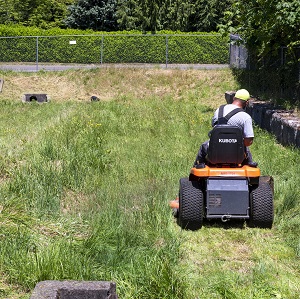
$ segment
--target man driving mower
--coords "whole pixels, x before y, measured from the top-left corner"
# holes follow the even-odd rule
[[[209,134],[210,139],[202,144],[190,173],[188,177],[184,177],[179,180],[179,188],[178,197],[169,203],[179,226],[183,229],[196,230],[201,228],[204,220],[220,219],[223,223],[233,219],[245,221],[251,227],[272,228],[274,214],[273,193],[273,178],[269,176],[261,176],[260,170],[253,161],[248,147],[252,144],[254,136],[252,122],[252,118],[244,110],[250,97],[249,91],[241,89],[235,93],[232,104],[223,105],[216,111],[212,120],[213,128]]]
[[[252,167],[257,167],[257,163],[252,161],[252,156],[249,147],[253,142],[254,136],[252,121],[252,119],[250,115],[244,111],[249,102],[250,96],[249,92],[245,89],[240,89],[235,93],[232,104],[223,105],[216,110],[212,119],[212,126],[226,124],[239,127],[243,133],[243,137],[245,149],[245,158],[241,165],[248,165]],[[207,155],[209,144],[209,140],[206,140],[201,146],[198,152],[196,159],[194,163],[194,167],[199,168],[203,168],[210,163],[207,157]]]

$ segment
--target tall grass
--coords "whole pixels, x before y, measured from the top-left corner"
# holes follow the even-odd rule
[[[103,280],[115,280],[120,298],[297,298],[299,291],[299,183],[298,172],[299,150],[282,147],[275,142],[274,138],[257,128],[255,142],[252,147],[253,158],[258,161],[263,174],[273,175],[275,182],[275,224],[272,230],[249,229],[227,225],[206,225],[198,232],[181,231],[174,221],[167,202],[177,195],[179,178],[187,176],[201,142],[207,139],[212,112],[216,106],[216,99],[221,96],[220,102],[224,102],[222,90],[232,90],[235,86],[229,81],[230,73],[224,80],[224,71],[206,73],[200,85],[201,70],[197,75],[195,86],[191,88],[194,75],[188,71],[174,71],[172,77],[168,71],[164,77],[160,70],[147,73],[148,83],[142,89],[133,91],[132,87],[137,82],[128,83],[128,94],[123,90],[109,101],[94,102],[69,100],[56,100],[44,105],[20,103],[14,99],[0,97],[1,115],[0,121],[1,129],[0,167],[1,173],[0,198],[0,270],[4,278],[0,285],[0,298],[27,298],[37,282],[50,279]],[[123,85],[127,74],[125,69],[119,73],[112,70],[84,71],[84,76],[92,78],[84,82],[84,88],[89,89],[89,81],[94,87],[97,75]],[[65,76],[73,83],[74,73],[66,72]],[[172,88],[164,93],[158,92],[173,84]],[[47,76],[51,82],[51,75],[40,73],[40,77]],[[137,71],[142,78],[146,71]],[[130,76],[139,76],[128,71]]]

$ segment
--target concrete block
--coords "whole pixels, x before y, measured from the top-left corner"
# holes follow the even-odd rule
[[[263,128],[269,132],[271,132],[271,122],[273,115],[273,114],[277,111],[273,109],[269,109],[267,110],[266,110],[263,116],[262,121],[262,128]]]
[[[35,288],[30,299],[117,299],[116,289],[116,285],[114,282],[100,281],[50,281],[43,281],[38,283]]]
[[[49,98],[47,94],[24,94],[22,98],[22,101],[25,102],[33,102],[44,103],[49,102],[50,99]]]
[[[0,92],[2,92],[3,85],[4,83],[4,81],[1,77],[0,80]]]
[[[289,115],[283,116],[282,121],[283,125],[282,140],[283,145],[297,145],[297,136],[300,129],[300,119],[291,114],[287,114]]]
[[[275,135],[278,142],[284,145],[293,145],[299,147],[298,143],[299,143],[297,140],[300,128],[300,119],[296,116],[294,115],[292,111],[277,110],[273,110],[269,128],[265,128],[270,132]]]
[[[262,119],[263,111],[262,107],[260,105],[256,105],[253,107],[252,114],[252,118],[255,123],[261,127],[262,123]]]
[[[248,107],[246,108],[246,112],[250,114],[254,122],[259,126],[264,129],[267,129],[269,132],[271,118],[273,114],[276,110],[274,110],[274,108],[271,104],[267,102],[255,101],[251,100]]]
[[[295,139],[296,141],[295,146],[300,148],[300,127],[298,127],[297,130]]]
[[[91,96],[91,100],[92,102],[99,101],[101,101],[99,100],[101,99],[96,96]]]
[[[270,126],[271,128],[271,133],[274,134],[274,135],[279,143],[282,143],[282,135],[283,127],[281,118],[279,113],[275,112],[272,117]]]
[[[234,91],[226,91],[225,93],[225,97],[227,104],[231,104],[233,102],[233,98],[236,92]]]
[[[278,142],[284,145],[288,145],[295,146],[300,148],[300,118],[294,114],[293,110],[284,110],[280,107],[275,107],[269,102],[258,101],[254,100],[250,100],[249,105],[246,109],[246,111],[252,118],[255,123],[262,128],[273,134],[276,138]]]

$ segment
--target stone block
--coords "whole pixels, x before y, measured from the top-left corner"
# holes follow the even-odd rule
[[[283,132],[282,125],[282,121],[279,113],[275,112],[272,117],[270,126],[271,128],[271,132],[276,138],[279,143],[282,143],[282,130]]]
[[[50,281],[43,281],[38,283],[35,288],[30,299],[117,299],[116,289],[116,285],[114,282],[100,281],[54,281],[48,280]]]
[[[49,98],[47,94],[24,94],[22,98],[22,101],[25,102],[33,102],[44,103],[49,102]]]
[[[225,97],[227,104],[231,104],[233,101],[234,96],[236,92],[234,91],[226,91],[225,93]]]
[[[300,129],[300,119],[291,114],[289,114],[282,117],[283,128],[282,137],[282,141],[283,145],[297,145],[297,136]]]
[[[269,132],[270,127],[270,124],[272,115],[275,111],[271,104],[267,102],[255,101],[251,100],[248,107],[246,108],[246,112],[250,114],[254,122],[259,126],[264,129],[267,129]]]
[[[299,147],[300,149],[300,127],[298,127],[297,130],[295,139],[296,141],[296,145],[295,143],[296,147]]]
[[[255,123],[261,128],[266,130],[275,136],[278,142],[284,145],[289,145],[293,146],[300,147],[300,118],[291,110],[284,110],[280,107],[273,106],[270,102],[266,102],[254,100],[250,100],[248,107],[246,107],[246,111],[252,118]]]
[[[0,80],[0,92],[2,92],[3,85],[4,83],[4,81],[1,77]]]
[[[277,110],[271,109],[267,109],[263,115],[262,120],[262,128],[268,131],[269,132],[271,132],[271,122],[273,115],[276,111]]]
[[[93,102],[97,101],[95,102],[100,101],[100,98],[96,96],[91,96],[91,101]]]

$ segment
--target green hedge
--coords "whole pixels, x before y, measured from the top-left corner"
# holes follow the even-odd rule
[[[38,62],[75,63],[169,63],[191,63],[210,64],[215,63],[219,64],[228,63],[228,57],[229,57],[227,40],[223,38],[217,33],[187,33],[168,31],[163,31],[159,32],[155,35],[134,31],[110,32],[101,32],[85,31],[69,29],[56,29],[44,30],[36,28],[19,26],[10,26],[0,25],[0,60],[3,62],[36,62],[38,53]],[[71,44],[70,41],[76,41],[76,44]]]

